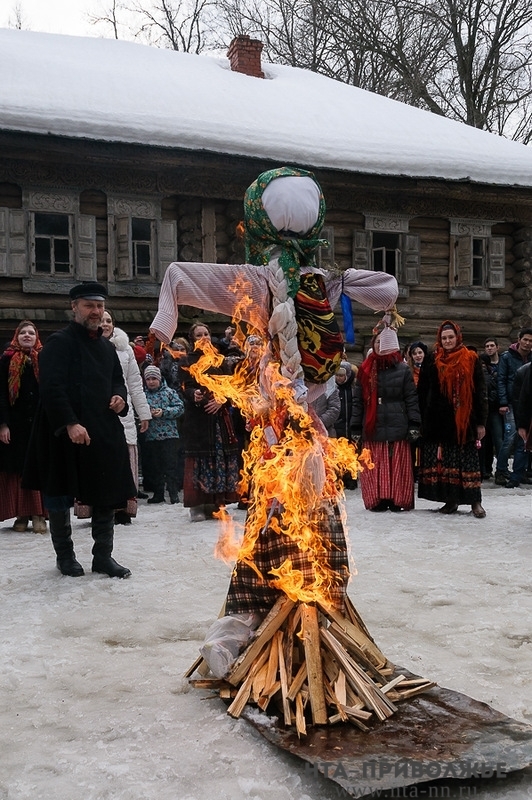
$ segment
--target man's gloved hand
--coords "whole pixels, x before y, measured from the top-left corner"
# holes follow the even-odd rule
[[[411,428],[408,432],[407,436],[407,440],[411,442],[417,442],[421,437],[421,433],[419,429]]]

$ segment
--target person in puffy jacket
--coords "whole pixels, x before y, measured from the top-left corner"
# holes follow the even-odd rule
[[[171,504],[177,503],[179,499],[178,480],[178,443],[179,437],[177,421],[184,411],[184,404],[177,392],[167,386],[158,367],[151,365],[144,370],[144,379],[146,386],[146,395],[152,418],[145,436],[144,446],[145,450],[145,462],[149,484],[153,491],[153,496],[147,500],[148,504],[165,503],[165,484],[167,488]]]
[[[403,360],[395,330],[386,328],[374,336],[371,343],[371,351],[358,370],[354,391],[351,437],[353,441],[370,450],[374,468],[364,470],[359,477],[365,507],[373,511],[396,511],[409,510],[414,507],[414,478],[410,442],[418,438],[421,420],[416,389],[410,368]]]

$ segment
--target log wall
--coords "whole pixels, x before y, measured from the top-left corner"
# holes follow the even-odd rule
[[[404,344],[419,338],[431,344],[440,321],[452,317],[462,326],[467,343],[480,346],[487,334],[497,336],[503,346],[515,339],[519,328],[532,323],[532,192],[527,189],[481,186],[461,182],[427,181],[316,170],[329,206],[325,223],[334,227],[335,263],[342,270],[352,264],[353,230],[364,230],[364,213],[406,214],[410,217],[409,230],[420,237],[421,275],[419,285],[409,287],[409,297],[399,298],[398,307],[407,320],[400,336]],[[235,233],[242,216],[242,198],[247,185],[262,171],[278,164],[231,156],[128,145],[78,141],[0,132],[0,208],[21,208],[23,191],[33,188],[63,188],[79,192],[81,213],[94,215],[96,221],[97,277],[104,283],[108,276],[108,243],[107,198],[109,194],[157,198],[163,220],[176,220],[178,260],[202,260],[209,246],[217,262],[244,262],[244,244]],[[505,220],[492,227],[492,234],[506,238],[506,283],[503,289],[492,290],[492,300],[449,300],[449,218]],[[0,276],[0,337],[10,336],[18,320],[32,313],[44,333],[59,328],[70,317],[67,296],[24,294],[21,279]],[[119,324],[132,333],[146,330],[158,305],[156,297],[114,296],[111,305]],[[357,361],[367,346],[377,317],[365,307],[354,304],[357,341],[352,354]],[[187,326],[200,311],[183,308],[182,324]],[[206,315],[216,329],[223,330],[227,321],[215,315]]]

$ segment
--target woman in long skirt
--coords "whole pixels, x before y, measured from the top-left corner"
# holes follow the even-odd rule
[[[422,431],[423,435],[418,485],[418,497],[445,503],[438,511],[444,514],[454,514],[462,504],[470,505],[472,513],[477,518],[485,517],[486,513],[481,504],[481,476],[479,454],[480,443],[485,434],[485,426],[488,410],[486,387],[481,363],[477,354],[464,346],[459,325],[447,319],[439,328],[434,352],[424,359],[418,384],[419,401],[422,412]]]
[[[393,328],[386,328],[373,337],[371,351],[358,370],[354,392],[352,426],[352,438],[370,451],[375,468],[362,471],[359,479],[365,507],[373,511],[396,511],[409,510],[414,507],[414,479],[410,442],[419,437],[420,415],[416,390],[409,366],[403,361],[396,333]]]

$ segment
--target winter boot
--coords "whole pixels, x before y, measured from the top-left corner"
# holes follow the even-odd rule
[[[149,504],[160,504],[165,502],[164,494],[164,490],[159,490],[154,493],[152,497],[147,500],[148,505]]]
[[[94,544],[92,550],[93,557],[92,568],[92,572],[105,574],[110,577],[127,578],[131,575],[131,571],[127,568],[120,565],[111,557],[113,547],[114,531],[114,509],[103,508],[99,507],[93,507],[92,522],[92,535],[94,540]]]
[[[29,517],[17,517],[13,525],[13,530],[17,532],[24,532],[27,530],[29,522]]]
[[[84,571],[81,565],[76,559],[72,539],[72,532],[70,518],[70,510],[62,511],[49,511],[49,517],[50,531],[52,542],[57,558],[57,567],[63,575],[74,577],[79,577],[84,575]]]
[[[46,534],[48,531],[46,521],[44,517],[45,516],[37,515],[32,517],[32,524],[33,532],[37,534]]]
[[[199,506],[191,507],[190,510],[190,522],[198,522],[206,520],[205,508],[204,504]]]

